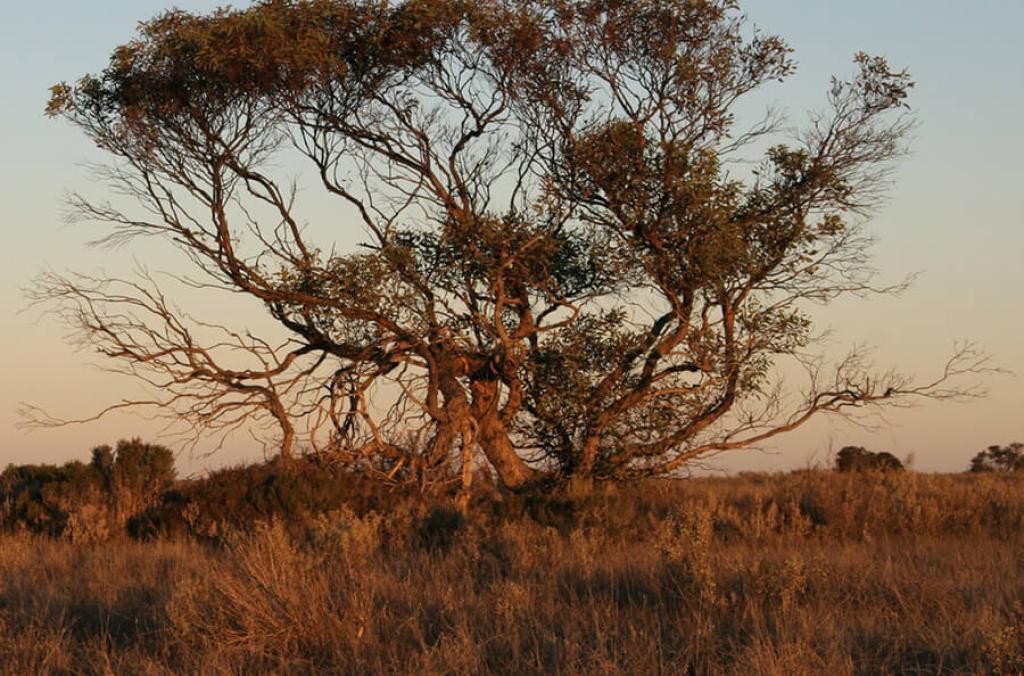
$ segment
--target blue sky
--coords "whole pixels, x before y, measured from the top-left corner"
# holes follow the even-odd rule
[[[805,110],[821,106],[831,73],[849,73],[854,51],[887,55],[893,66],[909,68],[918,84],[911,101],[920,121],[911,157],[901,162],[889,201],[869,224],[879,238],[875,261],[883,279],[898,279],[908,272],[921,273],[915,287],[898,299],[842,302],[821,310],[820,324],[834,328],[833,353],[857,341],[877,346],[877,363],[925,376],[938,367],[955,340],[972,339],[993,354],[1000,365],[1024,375],[1024,143],[1024,53],[1018,32],[1024,24],[1024,3],[1019,0],[925,1],[746,0],[742,5],[754,23],[789,40],[801,69],[791,80],[764,93],[767,100],[786,108],[797,122]],[[169,6],[154,0],[82,3],[45,0],[29,3],[6,2],[0,10],[0,76],[5,94],[0,111],[0,191],[6,224],[0,255],[0,351],[7,359],[0,384],[0,462],[52,462],[86,455],[91,446],[134,434],[153,436],[154,423],[129,416],[86,427],[29,433],[16,429],[14,411],[20,400],[43,404],[60,412],[81,413],[135,391],[135,385],[96,371],[89,355],[69,349],[56,323],[33,312],[17,313],[26,304],[20,291],[44,265],[59,270],[124,270],[134,254],[153,267],[176,265],[163,251],[134,248],[112,253],[83,246],[97,232],[61,224],[61,195],[70,188],[96,192],[82,163],[102,159],[73,128],[42,116],[49,85],[103,68],[112,47],[131,38],[136,24]],[[914,456],[919,469],[946,471],[962,469],[972,454],[989,444],[1024,440],[1024,392],[1018,375],[989,379],[990,398],[967,405],[934,404],[892,414],[874,431],[823,421],[777,443],[765,454],[735,453],[720,461],[723,468],[783,469],[825,459],[829,449],[852,443]],[[182,460],[191,470],[243,457],[239,449],[209,460]],[[217,2],[177,2],[182,9],[207,11]]]

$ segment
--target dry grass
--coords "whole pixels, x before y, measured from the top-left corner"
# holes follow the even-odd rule
[[[444,511],[412,506],[386,516],[340,512],[295,524],[269,524],[229,535],[218,547],[182,541],[70,544],[23,535],[0,538],[0,671],[14,673],[253,673],[743,673],[1020,673],[1024,668],[1024,480],[998,476],[849,476],[812,472],[786,476],[707,479],[601,491],[577,504],[532,508],[533,520],[480,498],[476,517],[464,524]]]

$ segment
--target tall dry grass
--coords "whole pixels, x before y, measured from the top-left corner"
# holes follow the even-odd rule
[[[1016,477],[899,475],[855,476],[810,472],[792,475],[657,483],[623,489],[605,489],[574,501],[535,502],[520,508],[481,497],[467,523],[442,507],[408,505],[391,513],[358,516],[345,510],[295,523],[269,523],[230,533],[213,547],[189,540],[76,545],[21,535],[0,538],[0,666],[10,673],[610,673],[1020,673],[1024,668],[1024,481]]]

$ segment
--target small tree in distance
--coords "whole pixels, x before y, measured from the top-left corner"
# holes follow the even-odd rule
[[[513,490],[552,480],[640,477],[672,473],[709,454],[755,445],[825,414],[849,414],[870,407],[977,395],[953,379],[985,370],[984,356],[960,348],[934,379],[918,383],[893,371],[874,373],[864,350],[856,349],[830,367],[815,353],[809,304],[899,290],[873,285],[862,218],[878,202],[912,125],[905,106],[912,80],[877,57],[857,54],[853,77],[832,79],[826,107],[793,136],[775,114],[741,128],[732,111],[738,100],[795,70],[787,44],[750,28],[732,0],[406,0],[268,0],[203,16],[174,10],[143,24],[138,39],[117,48],[105,72],[53,88],[48,113],[73,122],[115,160],[104,176],[137,202],[133,210],[76,196],[72,205],[81,217],[111,224],[108,245],[154,234],[177,246],[191,267],[189,282],[252,298],[288,335],[282,344],[225,327],[226,340],[206,346],[146,279],[141,282],[49,275],[39,281],[34,298],[57,305],[85,342],[167,392],[144,404],[160,406],[202,428],[241,424],[251,412],[278,424],[285,454],[302,429],[306,446],[332,452],[352,467],[394,479],[410,470],[423,480],[459,471],[465,484],[481,459]],[[326,223],[307,224],[300,194],[277,160],[297,152],[338,207]],[[779,381],[775,367],[786,361],[805,367],[807,380],[795,398]],[[362,232],[361,247],[339,251],[333,228]],[[757,156],[750,173],[738,169]]]
[[[1024,470],[1024,443],[1015,442],[1005,446],[993,445],[975,455],[971,460],[969,471],[974,472],[1012,472]]]

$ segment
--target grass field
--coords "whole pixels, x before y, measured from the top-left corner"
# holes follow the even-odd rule
[[[1024,663],[1024,479],[1007,475],[853,475],[816,471],[792,474],[650,483],[621,489],[603,488],[576,500],[535,501],[516,511],[491,494],[478,497],[467,521],[443,505],[404,503],[389,513],[341,511],[231,530],[209,542],[185,538],[79,544],[21,534],[0,535],[0,670],[4,673],[530,673],[543,674],[688,673],[785,674],[816,673],[1022,673]]]

